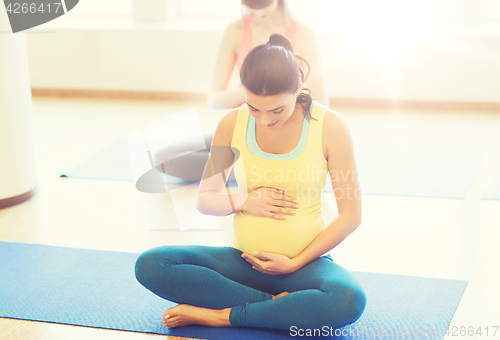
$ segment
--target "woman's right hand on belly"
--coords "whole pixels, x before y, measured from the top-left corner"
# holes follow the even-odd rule
[[[248,197],[242,207],[241,211],[249,213],[256,216],[267,217],[279,220],[287,219],[285,215],[294,215],[296,211],[299,207],[295,198],[285,195],[284,191],[276,188],[266,187],[260,187],[248,193]]]

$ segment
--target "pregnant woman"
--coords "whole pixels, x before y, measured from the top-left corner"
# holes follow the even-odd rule
[[[245,101],[245,91],[239,81],[235,82],[235,75],[239,79],[241,68],[245,58],[251,49],[266,42],[272,33],[281,33],[288,37],[292,44],[294,51],[307,59],[312,66],[305,87],[311,89],[310,93],[319,103],[329,106],[328,92],[321,59],[320,47],[315,32],[295,19],[290,11],[286,0],[241,0],[242,4],[247,15],[226,27],[219,49],[211,89],[208,95],[209,104],[214,108],[232,108],[241,106]],[[204,167],[208,160],[209,150],[203,150],[190,153],[173,161],[164,164],[164,172],[170,175],[194,182],[200,181]],[[180,150],[197,150],[194,145],[182,143],[171,145],[164,152],[176,153]],[[212,142],[213,132],[203,135],[208,149]],[[234,181],[232,173],[229,180]]]
[[[293,327],[303,328],[342,327],[356,321],[365,310],[366,296],[358,280],[348,271],[334,262],[329,251],[339,244],[361,224],[361,200],[351,135],[343,117],[315,101],[301,88],[306,76],[299,67],[290,42],[285,36],[273,33],[268,42],[251,50],[242,65],[241,80],[245,93],[246,104],[229,112],[220,122],[213,138],[211,152],[198,193],[197,209],[205,214],[224,216],[234,214],[234,237],[231,245],[226,247],[170,245],[153,248],[141,254],[136,263],[136,277],[141,284],[160,297],[179,304],[163,313],[163,323],[169,327],[195,324],[216,327],[262,327],[289,330]],[[322,190],[328,177],[329,171],[337,203],[338,215],[329,225],[324,223],[322,207]],[[232,195],[225,186],[225,180],[233,167],[239,191]]]

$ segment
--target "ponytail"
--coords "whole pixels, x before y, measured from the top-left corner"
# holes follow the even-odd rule
[[[240,73],[241,84],[251,92],[257,95],[274,95],[287,92],[291,93],[296,91],[299,80],[304,83],[308,77],[310,72],[310,65],[305,58],[293,52],[293,47],[289,39],[285,36],[281,34],[272,34],[267,43],[256,47],[249,52],[243,63]],[[297,97],[297,102],[302,106],[304,113],[306,119],[316,119],[311,116],[312,98],[310,94],[312,90],[303,87],[301,92]],[[307,75],[297,63],[298,60],[307,66]]]

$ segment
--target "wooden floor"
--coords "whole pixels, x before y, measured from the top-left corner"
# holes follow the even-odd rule
[[[475,154],[484,157],[477,179],[464,200],[367,195],[363,196],[363,225],[333,251],[335,261],[349,270],[467,280],[469,284],[450,326],[500,327],[500,201],[479,200],[481,195],[500,166],[500,112],[432,111],[334,107],[349,121],[357,153],[370,151]],[[149,248],[164,244],[186,244],[227,245],[231,237],[231,216],[216,220],[206,227],[222,231],[181,232],[174,217],[170,195],[146,194],[137,191],[131,182],[58,178],[61,174],[92,155],[117,138],[127,138],[144,126],[169,114],[196,107],[204,133],[213,130],[224,111],[210,109],[202,102],[188,102],[55,98],[35,97],[33,103],[34,110],[37,171],[40,191],[30,200],[20,205],[0,211],[0,241],[9,241],[140,253]],[[0,318],[0,339],[133,339],[174,338],[157,335],[107,330]],[[329,221],[336,217],[334,194],[325,193],[325,218]]]

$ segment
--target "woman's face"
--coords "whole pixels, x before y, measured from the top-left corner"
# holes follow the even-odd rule
[[[262,96],[256,95],[244,88],[246,95],[246,100],[250,113],[256,120],[256,124],[259,124],[264,127],[271,129],[278,129],[286,123],[294,113],[296,108],[296,93],[285,93],[269,96]]]
[[[252,16],[258,20],[265,21],[270,18],[275,14],[277,10],[279,5],[278,0],[273,0],[271,4],[266,7],[258,9],[256,9],[248,8]]]

